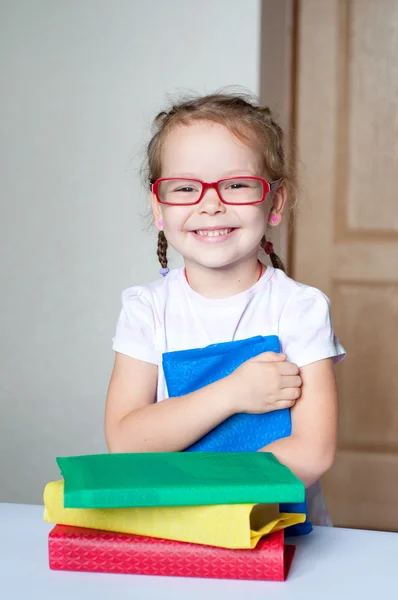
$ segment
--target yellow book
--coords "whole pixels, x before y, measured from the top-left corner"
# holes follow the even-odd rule
[[[52,523],[140,535],[228,548],[254,549],[262,537],[271,533],[305,521],[307,515],[292,513],[279,513],[279,504],[245,504],[169,507],[152,507],[105,509],[76,509],[64,508],[64,480],[47,483],[44,492],[44,521]]]

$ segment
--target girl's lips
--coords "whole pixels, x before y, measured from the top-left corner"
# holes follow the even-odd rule
[[[222,243],[230,239],[234,234],[237,230],[237,228],[211,228],[205,229],[197,230],[190,232],[196,237],[194,238],[203,243],[209,244]]]

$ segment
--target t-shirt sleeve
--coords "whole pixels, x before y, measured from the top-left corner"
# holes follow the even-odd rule
[[[158,353],[155,348],[156,332],[156,326],[154,312],[150,302],[144,296],[143,292],[138,289],[133,288],[129,288],[122,293],[122,305],[119,317],[117,322],[115,334],[113,338],[113,350],[139,360],[155,364],[158,364]]]
[[[301,367],[326,358],[333,358],[333,362],[337,363],[345,357],[345,350],[335,335],[333,328],[330,309],[330,300],[320,291],[314,288],[305,288],[294,295],[289,301],[281,317],[280,326],[280,337],[282,352],[286,353],[288,360]]]

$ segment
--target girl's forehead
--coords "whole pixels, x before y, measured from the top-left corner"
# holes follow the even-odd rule
[[[208,121],[194,121],[186,125],[178,125],[168,132],[163,141],[161,155],[162,177],[166,172],[168,176],[174,176],[174,170],[189,173],[199,171],[215,170],[217,166],[217,171],[243,169],[257,172],[262,162],[260,153],[256,144],[242,141],[225,125]]]

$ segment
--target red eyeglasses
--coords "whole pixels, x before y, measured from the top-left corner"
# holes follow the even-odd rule
[[[152,184],[151,189],[155,195],[159,203],[174,206],[188,206],[200,203],[205,193],[209,189],[215,189],[221,202],[228,205],[248,205],[262,203],[268,193],[278,188],[282,180],[280,179],[275,181],[269,182],[259,177],[243,176],[241,177],[224,179],[214,182],[205,182],[197,179],[171,178],[161,178],[157,180]]]

